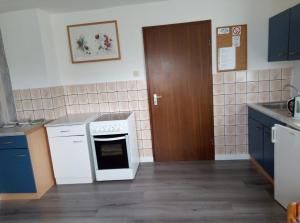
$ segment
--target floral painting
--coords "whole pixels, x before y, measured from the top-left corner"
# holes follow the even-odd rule
[[[116,60],[121,58],[120,52],[120,48],[118,36],[118,32],[117,21],[110,21],[106,22],[102,22],[82,24],[72,25],[67,26],[69,41],[71,56],[72,63],[76,63],[89,62],[111,60]]]

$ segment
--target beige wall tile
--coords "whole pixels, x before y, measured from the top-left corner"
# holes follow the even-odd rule
[[[224,148],[226,149],[226,154],[236,154],[236,146],[232,145],[228,145]]]
[[[137,90],[137,81],[135,80],[129,80],[131,81],[127,81],[127,90],[129,91],[133,91]]]
[[[213,84],[223,84],[224,82],[223,76],[224,78],[223,73],[217,73],[219,74],[214,74],[213,77]]]
[[[259,81],[266,80],[270,80],[270,74],[269,70],[262,70],[260,71],[259,72]]]
[[[151,128],[150,124],[150,120],[145,120],[140,122],[141,126],[141,129],[144,130],[150,130]]]
[[[270,101],[272,102],[281,101],[282,99],[282,92],[280,91],[273,91],[275,92],[270,92]]]
[[[236,105],[236,114],[247,114],[247,105],[246,104],[242,104],[240,105]]]
[[[128,90],[127,87],[127,81],[118,81],[117,84],[117,91],[127,91]]]
[[[21,97],[20,90],[13,90],[13,96],[15,101],[20,100],[21,100]]]
[[[128,99],[129,101],[133,101],[138,100],[138,91],[128,91]]]
[[[30,89],[31,94],[31,98],[34,99],[40,99],[41,97],[41,90],[38,88],[34,89]]]
[[[99,103],[104,103],[109,102],[108,99],[108,93],[102,93],[98,94],[98,97]]]
[[[247,74],[247,81],[249,82],[258,81],[259,80],[258,75],[258,71],[248,71]]]
[[[271,70],[270,71],[270,80],[278,80],[282,79],[282,76],[281,69],[273,69]]]
[[[226,105],[225,108],[225,115],[235,115],[236,113],[236,106],[234,105]]]
[[[130,101],[129,103],[129,107],[130,111],[138,111],[139,110],[139,106],[138,101]]]
[[[236,138],[233,134],[232,136],[227,135],[226,137],[225,135],[225,145],[236,145]]]
[[[152,140],[142,140],[143,148],[145,149],[149,149],[150,148],[151,150],[152,146]]]
[[[143,149],[143,156],[146,157],[153,157],[153,154],[152,149]]]
[[[244,135],[248,134],[248,126],[246,125],[236,125],[236,135]]]
[[[115,92],[111,93],[108,93],[108,101],[112,103],[113,102],[117,102],[118,100],[117,93]]]
[[[22,101],[17,100],[16,102],[15,100],[15,103],[16,111],[19,112],[23,111],[23,108]]]
[[[251,93],[247,94],[247,103],[257,103],[258,101],[258,93]]]
[[[107,84],[105,83],[98,83],[97,86],[97,92],[100,93],[106,93],[107,91]]]
[[[34,120],[35,118],[34,119],[34,115],[33,111],[24,111],[24,119],[29,120]]]
[[[245,94],[236,94],[236,104],[238,105],[243,104],[247,102],[247,95]]]
[[[222,126],[218,126],[214,127],[214,136],[224,136],[225,134],[225,127],[223,124]]]
[[[246,83],[236,83],[236,93],[246,93],[247,91],[247,87]]]
[[[247,124],[247,115],[236,115],[236,124],[238,125]]]
[[[215,116],[214,119],[214,125],[217,126],[223,126],[225,123],[225,116],[221,115],[223,116]]]
[[[89,113],[90,112],[90,108],[89,104],[81,104],[79,105],[80,109],[80,113]]]
[[[283,68],[282,71],[282,79],[292,79],[292,68]]]
[[[216,136],[215,139],[215,146],[221,146],[225,145],[225,136]]]
[[[271,91],[270,90],[270,81],[259,81],[259,92]]]
[[[41,91],[41,97],[45,99],[50,98],[52,97],[50,88],[42,88]]]
[[[147,100],[148,98],[148,94],[147,90],[139,90],[138,93],[138,99],[141,100]]]
[[[247,92],[250,93],[258,92],[259,90],[259,82],[248,82],[247,85]]]
[[[222,84],[215,84],[217,85],[213,85],[213,94],[215,95],[219,95],[224,94],[224,85]]]
[[[223,155],[227,153],[226,152],[225,146],[215,146],[215,154],[219,155]]]
[[[90,112],[97,113],[95,112],[100,112],[100,105],[98,104],[89,104],[90,109],[89,107]]]
[[[116,82],[107,82],[106,84],[107,92],[116,92],[117,90]]]
[[[72,105],[79,104],[78,95],[70,95],[69,97],[68,95],[69,104]]]
[[[262,103],[265,102],[269,102],[270,100],[270,95],[269,91],[265,92],[260,92],[258,98],[258,102]]]
[[[237,136],[236,137],[236,145],[243,145],[247,144],[247,141],[248,135],[239,135]]]
[[[109,112],[109,104],[107,103],[100,103],[100,112],[105,113]]]
[[[97,88],[97,84],[88,84],[87,86],[86,84],[86,89],[88,94],[97,94],[98,93]]]
[[[149,109],[148,102],[147,100],[141,100],[143,101],[139,101],[139,109],[142,110],[148,110]]]
[[[225,101],[224,95],[217,95],[219,96],[214,96],[213,99],[213,104],[216,105],[224,105]]]
[[[232,116],[225,116],[225,125],[235,125],[236,123],[236,116],[234,115],[230,115]]]
[[[222,104],[221,106],[214,106],[214,116],[220,115],[218,116],[223,115],[225,114],[225,108]]]
[[[32,100],[32,106],[34,110],[42,110],[43,108],[42,99],[35,99],[37,100]]]
[[[78,97],[78,101],[80,105],[85,105],[89,103],[88,100],[88,95],[86,94],[79,94]]]
[[[235,86],[236,88],[235,84],[226,84],[224,85],[225,93],[226,94],[234,94],[236,91]]]
[[[227,72],[225,73],[224,74],[224,83],[235,83],[236,81],[236,73],[234,72]]]
[[[236,82],[246,82],[247,80],[247,72],[245,71],[239,71],[237,72],[236,73]]]
[[[23,89],[25,90],[20,90],[20,95],[22,100],[27,100],[31,99],[31,94],[29,89]]]
[[[121,91],[123,92],[118,92],[118,101],[128,101],[128,92],[126,91]]]
[[[236,148],[236,152],[239,154],[248,154],[248,146],[246,145],[237,145]]]
[[[120,111],[119,108],[119,103],[117,102],[109,102],[109,111],[112,112],[119,112]]]
[[[225,136],[235,136],[236,134],[236,129],[235,125],[231,126],[225,126]]]
[[[27,110],[33,110],[32,101],[33,100],[23,100],[22,103],[23,110],[27,111],[25,110],[29,111]]]
[[[137,80],[136,84],[137,82],[137,90],[146,90],[147,88],[147,84],[145,80]]]
[[[52,110],[44,110],[45,119],[50,120],[56,119],[55,118],[54,111]]]
[[[122,112],[129,111],[129,103],[124,101],[123,102],[119,102],[119,110]]]
[[[88,94],[88,103],[91,104],[98,104],[99,103],[98,94],[97,93],[95,94]]]
[[[139,114],[139,119],[142,120],[149,120],[150,118],[149,113],[150,112],[146,110],[144,111],[140,111]]]
[[[282,91],[282,100],[287,100],[291,98],[292,96],[291,91]]]
[[[282,81],[280,80],[272,80],[274,81],[270,81],[270,90],[273,91],[277,91],[281,90],[282,87],[281,84]]]
[[[236,95],[234,94],[230,94],[232,95],[225,95],[225,105],[231,104],[229,105],[236,104]]]

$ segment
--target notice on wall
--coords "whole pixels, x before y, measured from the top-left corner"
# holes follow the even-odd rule
[[[220,35],[229,34],[230,32],[230,28],[228,27],[221,27],[223,28],[218,28],[218,35]]]
[[[222,47],[224,48],[219,48],[218,57],[218,64],[219,70],[232,70],[236,68],[236,47]]]
[[[240,47],[240,36],[232,36],[232,46],[235,47]]]

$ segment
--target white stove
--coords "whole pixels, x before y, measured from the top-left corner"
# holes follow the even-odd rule
[[[93,157],[95,170],[96,179],[97,181],[120,180],[127,180],[134,179],[139,165],[139,155],[138,151],[136,131],[134,113],[112,113],[108,114],[104,114],[94,121],[90,123],[90,132],[92,144]]]

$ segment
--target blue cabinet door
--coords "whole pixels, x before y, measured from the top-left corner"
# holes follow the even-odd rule
[[[289,44],[289,36],[290,14],[290,9],[289,9],[269,19],[269,46],[268,57],[268,61],[283,61],[288,60]]]
[[[260,123],[251,118],[250,117],[248,121],[249,135],[249,152],[252,158],[254,158],[259,164],[263,166],[264,162],[263,151],[263,135],[264,137],[263,130],[263,125]]]
[[[266,127],[264,127],[264,150],[263,148],[264,154],[263,153],[264,158],[264,162],[263,166],[267,173],[273,178],[274,176],[274,145],[271,140],[271,129]]]
[[[36,188],[33,173],[30,157],[28,149],[2,149],[0,152],[0,193],[36,193]]]
[[[289,60],[299,60],[300,58],[300,4],[299,4],[292,8],[291,7],[290,16],[290,29],[289,48]]]

